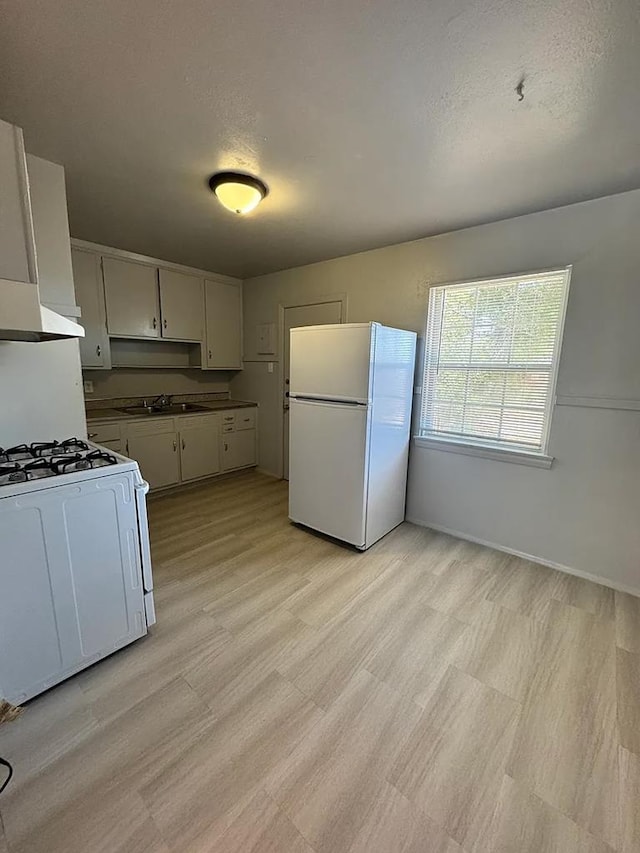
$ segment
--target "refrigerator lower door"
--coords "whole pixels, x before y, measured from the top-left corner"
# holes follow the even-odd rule
[[[366,510],[366,487],[368,427],[368,406],[293,399],[290,406],[290,455],[289,516],[291,520],[362,548],[365,542]]]

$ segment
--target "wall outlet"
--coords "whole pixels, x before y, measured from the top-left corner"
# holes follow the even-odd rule
[[[274,371],[274,362],[268,362],[267,368],[267,372],[271,375]]]
[[[84,393],[87,394],[93,394],[94,390],[93,382],[90,380],[84,380],[83,385]]]

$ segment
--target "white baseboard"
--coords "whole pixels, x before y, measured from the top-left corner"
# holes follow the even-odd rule
[[[258,466],[255,470],[256,472],[278,480],[283,478],[271,471]]]
[[[468,534],[439,525],[430,523],[416,518],[406,517],[407,522],[443,533],[525,559],[586,580],[629,594],[640,597],[640,588],[634,588],[605,577],[595,575],[534,555],[529,554],[492,542],[475,537]]]

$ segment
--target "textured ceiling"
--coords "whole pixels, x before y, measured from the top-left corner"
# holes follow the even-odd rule
[[[72,233],[78,237],[244,277],[640,186],[640,3],[636,0],[246,0],[107,0],[1,0],[0,7],[0,116],[24,127],[28,150],[66,166]],[[238,218],[219,207],[205,183],[212,171],[237,168],[257,174],[270,186],[270,196],[249,218]],[[523,75],[525,98],[520,102],[514,90]]]

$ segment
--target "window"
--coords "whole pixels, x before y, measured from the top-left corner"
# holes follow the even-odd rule
[[[559,270],[433,287],[430,291],[426,329],[422,404],[420,414],[420,436],[517,453],[545,454],[552,407],[570,274],[569,268]]]

